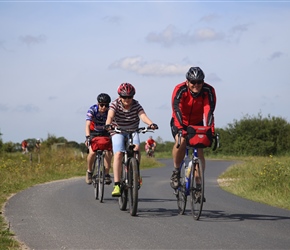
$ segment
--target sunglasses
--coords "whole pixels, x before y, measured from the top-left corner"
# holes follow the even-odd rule
[[[202,80],[197,80],[195,81],[189,81],[189,83],[193,85],[198,84],[199,85],[204,83],[204,81]]]
[[[134,97],[132,96],[121,96],[122,99],[132,99]]]
[[[109,106],[109,104],[100,103],[99,105],[100,107],[104,107],[104,105],[107,109]]]

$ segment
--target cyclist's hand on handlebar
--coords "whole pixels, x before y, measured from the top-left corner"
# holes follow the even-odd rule
[[[181,128],[178,132],[178,134],[182,136],[182,137],[186,137],[187,135],[187,131],[182,129]]]
[[[108,130],[113,130],[114,128],[115,127],[111,124],[107,124],[104,126],[105,130],[110,131]]]
[[[149,125],[148,128],[153,129],[153,130],[158,129],[158,125],[154,123],[153,123]]]
[[[89,147],[91,143],[91,139],[90,136],[86,136],[86,139],[85,144],[88,148]]]

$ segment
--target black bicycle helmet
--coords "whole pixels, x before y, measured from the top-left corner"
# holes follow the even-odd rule
[[[191,82],[192,81],[203,81],[205,77],[204,72],[198,67],[191,67],[187,73],[186,74],[186,79]]]
[[[110,103],[111,101],[111,99],[109,95],[105,93],[102,93],[98,95],[97,99],[98,103]]]
[[[118,94],[121,96],[134,96],[136,92],[134,86],[129,83],[122,83],[118,88]]]

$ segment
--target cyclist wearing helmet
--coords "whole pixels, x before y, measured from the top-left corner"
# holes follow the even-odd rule
[[[24,154],[28,153],[28,142],[25,140],[23,140],[21,144],[22,150],[22,154]]]
[[[181,138],[181,143],[179,148],[176,147],[178,140],[178,132],[181,131],[185,134],[188,125],[199,125],[201,126],[206,125],[212,127],[212,132],[214,135],[214,112],[216,104],[216,100],[215,89],[210,85],[204,82],[205,74],[199,67],[191,67],[186,75],[186,81],[179,84],[174,88],[172,96],[172,117],[170,125],[175,142],[172,152],[174,167],[173,173],[171,177],[171,188],[176,189],[179,185],[179,179],[180,175],[179,171],[179,167],[185,155],[186,141],[184,137]],[[205,160],[202,148],[198,148],[198,154],[205,169]]]
[[[156,129],[159,127],[151,121],[146,114],[143,108],[137,100],[133,99],[136,92],[134,87],[129,83],[122,83],[118,88],[118,92],[119,98],[113,101],[110,106],[106,123],[107,125],[111,125],[114,127],[120,127],[126,129],[136,129],[139,127],[140,119],[152,129]],[[121,171],[122,163],[123,152],[125,151],[125,143],[124,143],[126,135],[122,134],[112,134],[112,140],[114,155],[113,169],[114,173],[114,189],[112,193],[112,197],[117,197],[121,195],[120,188],[120,175]],[[135,145],[135,150],[139,150],[140,141],[138,132],[133,136],[133,142],[136,146]],[[140,158],[140,152],[139,155]]]
[[[40,153],[40,149],[41,143],[39,138],[37,138],[35,145],[35,151],[36,153]]]
[[[94,137],[110,137],[110,135],[107,131],[102,128],[105,124],[107,117],[109,105],[111,99],[109,95],[105,93],[98,94],[97,101],[98,103],[91,106],[87,112],[86,117],[85,133],[86,137],[86,141],[85,143],[88,148],[87,165],[86,180],[87,184],[92,184],[92,167],[95,157],[96,153],[92,150],[91,142]],[[105,164],[106,172],[105,178],[106,184],[111,184],[111,177],[109,173],[111,165],[112,152],[110,147],[108,147],[108,151],[106,152],[105,159]]]
[[[145,147],[146,155],[149,156],[150,156],[149,154],[151,150],[151,156],[155,156],[154,155],[154,153],[156,146],[156,141],[151,137],[153,136],[149,136],[148,141],[147,139],[145,143]]]

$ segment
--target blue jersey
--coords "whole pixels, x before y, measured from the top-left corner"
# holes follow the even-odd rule
[[[99,112],[99,108],[97,104],[91,106],[87,112],[86,117],[86,121],[91,121],[90,127],[90,131],[94,131],[100,133],[104,132],[104,130],[101,130],[96,127],[100,126],[104,126],[106,124],[107,114],[108,116],[108,111],[104,112],[106,113],[101,113]]]

